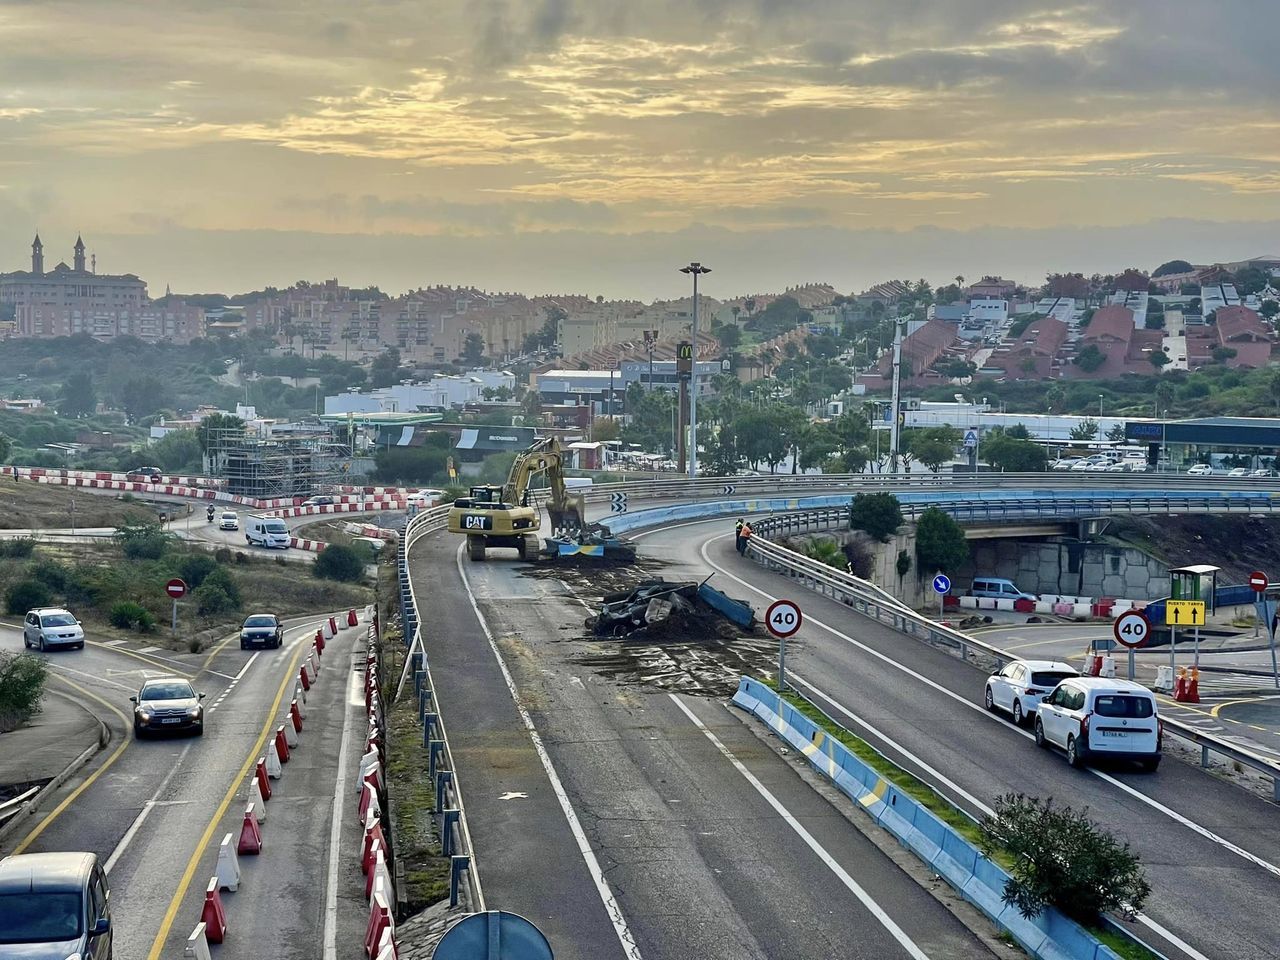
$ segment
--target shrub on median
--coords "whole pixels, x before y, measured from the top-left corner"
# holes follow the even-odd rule
[[[33,554],[36,542],[34,538],[28,537],[23,537],[10,540],[0,541],[0,557],[9,558],[24,558],[29,557]]]
[[[50,605],[52,599],[52,593],[46,585],[36,580],[28,579],[13,584],[8,590],[5,597],[7,613],[11,615],[25,615],[29,609]]]
[[[365,562],[352,548],[338,544],[331,544],[318,555],[313,566],[315,576],[325,579],[336,580],[342,582],[358,582],[363,578]]]
[[[141,633],[149,633],[154,631],[156,623],[154,616],[142,605],[133,601],[119,601],[111,606],[108,615],[108,620],[112,625],[121,629],[135,630]]]

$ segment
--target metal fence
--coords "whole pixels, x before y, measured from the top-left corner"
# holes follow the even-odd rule
[[[770,536],[800,530],[830,529],[848,522],[848,508],[828,509],[773,515],[753,523],[754,534],[749,543],[747,555],[762,565],[897,631],[946,650],[975,665],[987,665],[998,669],[1017,657],[955,629],[936,622],[914,611],[873,583],[830,567],[771,541]],[[1280,803],[1280,765],[1182,722],[1165,718],[1164,731],[1201,747],[1201,766],[1208,767],[1212,753],[1272,778],[1274,798]]]
[[[436,702],[434,682],[425,648],[417,600],[408,566],[410,548],[421,536],[442,528],[447,517],[448,506],[428,509],[411,518],[406,528],[398,558],[399,596],[405,640],[408,647],[418,714],[423,730],[423,746],[427,753],[428,775],[435,794],[435,816],[443,854],[451,859],[450,886],[450,905],[455,906],[464,898],[469,909],[478,912],[486,910],[456,770],[449,747],[445,723]]]

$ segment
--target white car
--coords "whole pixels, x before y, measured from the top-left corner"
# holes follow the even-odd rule
[[[73,646],[82,650],[86,644],[83,626],[73,614],[62,608],[38,608],[28,611],[24,619],[23,632],[24,648],[34,647],[42,652],[50,648],[60,646]]]
[[[424,509],[439,502],[444,495],[444,491],[439,489],[433,489],[429,488],[419,490],[415,492],[407,494],[405,498],[406,505],[412,504],[416,506],[420,509]]]
[[[1082,766],[1091,759],[1108,757],[1135,760],[1148,772],[1157,770],[1162,754],[1162,728],[1154,695],[1147,689],[1132,681],[1110,678],[1079,676],[1060,683],[1053,692],[1042,700],[1035,721],[1035,740],[1039,747],[1060,746],[1066,751],[1068,762],[1074,767]]]
[[[1015,723],[1021,726],[1037,712],[1042,698],[1050,693],[1061,681],[1079,676],[1079,672],[1067,662],[1047,660],[1015,660],[987,678],[984,700],[986,708],[991,711],[1002,710],[1011,714]]]
[[[1194,476],[1209,476],[1213,475],[1213,469],[1210,465],[1204,464],[1196,464],[1187,470],[1187,475]]]
[[[1069,470],[1077,463],[1081,462],[1079,458],[1073,458],[1069,457],[1055,460],[1051,463],[1051,468],[1055,470]]]
[[[1267,468],[1253,469],[1248,475],[1253,478],[1273,478],[1277,475],[1274,470]]]
[[[1241,478],[1249,476],[1250,471],[1246,468],[1238,467],[1237,468],[1233,468],[1228,472],[1227,476],[1233,478]]]
[[[238,515],[234,512],[228,511],[222,513],[219,517],[219,530],[229,530],[233,531],[239,529]]]

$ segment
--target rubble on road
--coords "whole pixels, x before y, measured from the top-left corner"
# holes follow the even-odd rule
[[[585,624],[597,636],[622,637],[640,639],[667,637],[678,640],[688,640],[706,636],[728,638],[735,636],[742,630],[750,631],[755,626],[755,615],[749,604],[731,598],[707,584],[692,581],[672,582],[658,578],[642,582],[631,590],[607,594],[603,597],[600,613]]]

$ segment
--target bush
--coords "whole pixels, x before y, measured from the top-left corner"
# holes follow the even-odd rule
[[[317,556],[313,569],[316,577],[344,582],[358,582],[363,578],[365,564],[358,554],[349,547],[335,544],[329,546]]]
[[[155,618],[147,609],[140,604],[133,601],[119,601],[111,606],[108,615],[108,620],[112,625],[121,629],[136,630],[141,633],[149,633],[155,629]]]
[[[221,564],[231,562],[232,556],[232,552],[230,549],[223,547],[214,551],[214,558],[216,562]]]
[[[51,591],[41,582],[34,580],[24,580],[16,583],[8,589],[5,596],[7,613],[11,615],[25,615],[29,609],[50,605],[52,599]]]
[[[203,616],[216,616],[237,610],[240,606],[218,583],[207,581],[192,594],[197,602],[198,613]]]
[[[214,586],[226,594],[233,604],[235,609],[239,609],[242,605],[242,597],[238,584],[227,568],[218,566],[206,576],[202,586]]]
[[[120,546],[125,556],[130,559],[161,559],[168,547],[170,538],[157,523],[144,523],[142,524],[130,524],[117,528],[115,539]]]
[[[1132,920],[1151,892],[1139,856],[1087,817],[1087,812],[1054,806],[1052,799],[1046,801],[1011,793],[996,800],[994,813],[980,822],[982,850],[989,857],[998,851],[1007,851],[1013,862],[1002,898],[1027,918],[1035,917],[1049,904],[1087,926],[1096,924],[1100,915],[1114,911]]]
[[[39,712],[48,673],[47,663],[43,658],[0,651],[0,733],[15,729]]]
[[[903,518],[897,497],[890,493],[856,494],[850,509],[850,528],[864,531],[882,542],[887,542],[890,536],[896,532],[903,522]]]
[[[47,558],[42,558],[29,566],[27,570],[27,578],[44,584],[51,591],[58,593],[65,591],[72,576],[71,570],[63,564],[55,560]]]
[[[203,552],[196,552],[183,557],[178,566],[179,575],[186,583],[189,589],[194,591],[204,582],[207,576],[217,568],[218,562],[213,556]]]
[[[24,537],[0,541],[0,558],[24,558],[29,557],[33,554],[36,543],[34,538]]]

